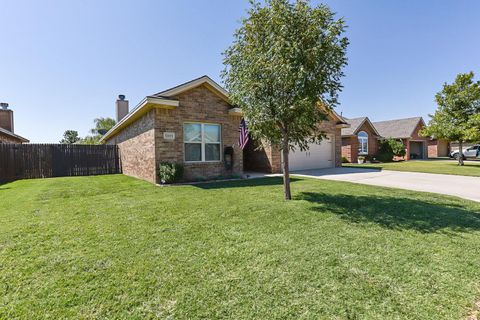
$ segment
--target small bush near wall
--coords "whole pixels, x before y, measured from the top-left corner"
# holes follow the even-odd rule
[[[342,157],[342,163],[349,163],[349,161],[346,157]]]
[[[379,151],[377,157],[379,161],[384,162],[389,162],[393,161],[394,156],[400,157],[404,157],[406,153],[404,144],[400,141],[393,139],[387,139],[380,142]]]
[[[183,177],[183,174],[184,170],[183,165],[175,163],[172,163],[164,162],[159,164],[159,178],[161,183],[163,184],[167,184],[176,182],[180,181]]]

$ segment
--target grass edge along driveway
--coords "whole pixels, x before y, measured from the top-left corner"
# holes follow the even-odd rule
[[[125,176],[105,176],[19,181],[0,186],[0,319],[31,319],[54,318],[116,319],[195,318],[222,319],[459,319],[464,318],[480,295],[480,245],[480,204],[439,195],[321,180],[293,178],[294,202],[283,202],[281,178],[274,178],[162,188]]]
[[[427,160],[415,160],[373,164],[343,164],[344,167],[361,168],[384,170],[431,173],[438,174],[459,175],[480,177],[480,161],[466,161],[464,166],[458,166],[456,160],[436,160],[431,159]]]

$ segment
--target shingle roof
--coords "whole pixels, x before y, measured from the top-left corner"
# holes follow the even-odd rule
[[[412,117],[414,118],[398,119],[385,121],[375,122],[373,124],[381,136],[387,138],[407,138],[411,137],[413,132],[420,121],[423,121],[421,117]]]
[[[0,127],[0,133],[4,134],[19,140],[28,144],[29,140],[13,133],[5,129]]]
[[[368,117],[361,117],[357,118],[349,119],[345,118],[345,121],[351,126],[348,128],[342,128],[341,131],[341,135],[343,136],[354,135],[358,129],[363,123],[367,118]]]

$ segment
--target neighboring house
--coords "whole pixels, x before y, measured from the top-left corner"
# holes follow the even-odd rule
[[[357,162],[359,156],[373,155],[377,153],[378,149],[378,141],[381,137],[371,122],[368,117],[360,117],[362,118],[346,119],[346,120],[350,127],[341,129],[342,149],[342,156],[349,162]]]
[[[9,109],[7,103],[0,103],[0,144],[17,144],[28,143],[28,140],[14,133],[14,125],[13,110]]]
[[[406,152],[405,160],[416,159],[425,159],[429,157],[433,157],[446,156],[448,153],[448,141],[433,139],[430,137],[425,137],[420,134],[420,132],[426,125],[422,117],[414,117],[412,118],[400,119],[376,122],[372,123],[383,138],[391,138],[401,140],[405,146]]]
[[[372,122],[366,117],[361,118],[349,119],[346,121],[350,124],[350,128],[342,129],[342,157],[346,158],[349,162],[357,162],[359,155],[369,155],[374,156],[378,151],[380,140],[391,138],[402,141],[405,146],[406,152],[405,160],[416,159],[425,159],[428,157],[441,157],[448,156],[449,150],[449,143],[445,140],[434,139],[430,137],[425,137],[420,134],[421,130],[425,127],[425,123],[421,117],[417,117],[376,122]]]
[[[242,116],[241,110],[231,105],[226,91],[206,75],[199,78],[153,95],[145,97],[130,113],[124,96],[119,96],[117,103],[117,124],[101,139],[102,143],[119,145],[123,173],[158,184],[157,170],[160,162],[181,163],[184,167],[184,180],[194,180],[202,178],[214,178],[219,176],[242,175],[244,171],[256,169],[268,172],[281,172],[281,156],[279,151],[265,145],[261,150],[253,150],[254,141],[250,141],[248,146],[243,150],[238,147],[239,127]],[[341,117],[332,112],[328,120],[319,124],[330,139],[321,144],[313,146],[309,152],[293,152],[290,162],[292,170],[339,166],[341,165],[341,127],[347,125]]]

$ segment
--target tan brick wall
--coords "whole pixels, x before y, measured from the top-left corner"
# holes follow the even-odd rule
[[[0,132],[0,144],[19,144],[24,143],[20,140],[15,138],[8,135],[6,135]]]
[[[201,86],[182,93],[175,97],[179,102],[179,107],[173,110],[157,109],[155,121],[155,129],[156,151],[157,163],[165,161],[184,164],[184,176],[186,180],[195,180],[199,178],[214,178],[221,175],[226,176],[233,174],[239,175],[243,174],[243,152],[238,146],[239,133],[238,128],[242,117],[229,115],[228,111],[233,107],[205,86]],[[221,162],[194,163],[184,163],[183,124],[186,122],[195,122],[221,124]],[[226,170],[223,160],[224,147],[233,146],[234,150],[234,165],[233,170]],[[175,132],[175,140],[171,141],[163,139],[164,132]]]
[[[144,115],[107,142],[107,144],[117,144],[119,148],[122,170],[124,174],[142,179],[153,183],[157,182],[156,173],[155,144],[155,134],[154,130],[155,118],[155,108]]]
[[[350,162],[356,162],[357,160],[357,156],[358,150],[356,149],[355,153],[352,149],[353,140],[356,140],[356,137],[353,137],[349,136],[347,137],[342,137],[342,142],[341,153],[342,157],[344,157]]]

